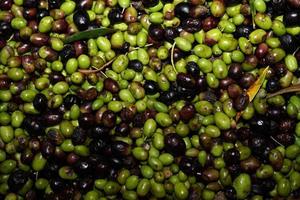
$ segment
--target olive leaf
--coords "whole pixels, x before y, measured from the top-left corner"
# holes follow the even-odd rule
[[[300,92],[300,84],[296,84],[298,85],[294,85],[280,90],[274,93],[268,94],[266,98],[270,98],[278,95],[289,93],[296,92]]]
[[[269,67],[270,66],[266,67],[262,73],[252,86],[247,90],[247,94],[249,97],[249,102],[253,102],[252,101],[255,97],[261,87],[264,82],[265,78],[269,68]]]
[[[116,30],[110,28],[100,27],[102,28],[97,28],[89,30],[85,30],[85,31],[78,32],[65,38],[64,43],[69,43],[80,40],[87,39],[95,38],[101,36],[108,35],[106,34],[114,33]]]
[[[249,0],[250,8],[250,10],[252,18],[253,29],[255,29],[255,23],[254,19],[256,14],[256,10],[254,5],[254,1],[256,0]]]

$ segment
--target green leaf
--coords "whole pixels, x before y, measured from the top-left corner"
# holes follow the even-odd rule
[[[98,28],[90,30],[89,30],[78,32],[65,38],[64,43],[70,43],[75,41],[87,39],[96,38],[100,36],[104,36],[111,33],[113,33],[116,31],[113,29],[108,28],[100,27],[102,28]]]
[[[280,90],[274,93],[268,94],[266,98],[270,98],[278,95],[289,93],[296,92],[300,92],[300,84],[296,84],[298,85],[294,85]]]
[[[247,93],[249,97],[249,102],[253,102],[252,101],[255,97],[261,87],[264,82],[265,78],[269,68],[269,67],[270,66],[266,67],[262,73],[252,86],[247,90]]]
[[[255,82],[247,91],[247,93],[249,97],[249,101],[251,102],[254,98],[258,92],[264,82],[269,69],[269,65],[268,67],[266,67],[262,73]]]

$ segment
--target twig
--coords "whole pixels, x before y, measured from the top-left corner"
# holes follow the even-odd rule
[[[176,73],[178,73],[175,67],[174,60],[174,51],[176,43],[177,42],[174,42],[171,49],[171,63],[173,68]]]
[[[298,92],[300,92],[300,84],[296,84],[298,85],[294,85],[287,88],[285,88],[274,93],[267,95],[266,99],[267,98],[270,98],[275,96],[287,93]]]
[[[269,137],[275,142],[281,146],[285,146],[283,145],[279,142],[272,136]]]
[[[112,63],[115,59],[115,58],[106,63],[100,68],[95,70],[86,70],[82,69],[78,71],[85,74],[96,73],[101,71]]]

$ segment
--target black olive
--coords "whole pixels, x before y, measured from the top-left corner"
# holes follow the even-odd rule
[[[266,143],[266,139],[263,136],[258,135],[254,136],[254,137],[250,139],[250,147],[253,152],[257,155],[261,154],[263,152],[267,142]]]
[[[250,127],[253,132],[254,130],[254,133],[259,134],[267,134],[269,132],[270,124],[270,120],[267,118],[263,116],[257,116],[253,117],[250,121]]]
[[[23,122],[22,125],[26,131],[30,134],[35,135],[44,135],[45,133],[45,127],[43,126],[41,121],[37,120],[27,117],[26,117]]]
[[[97,126],[96,126],[90,129],[91,137],[94,138],[98,139],[99,138],[104,139],[108,139],[109,131],[110,131],[109,128],[99,125]]]
[[[286,27],[293,26],[295,26],[299,24],[300,22],[300,12],[298,11],[299,12],[295,11],[291,11],[286,13],[285,13],[283,17],[283,22]]]
[[[172,27],[166,27],[165,30],[164,38],[168,41],[171,42],[173,42],[174,39],[179,36],[179,34],[176,28]]]
[[[0,37],[6,39],[6,40],[10,38],[13,33],[13,30],[10,24],[10,23],[2,21],[0,23]]]
[[[111,144],[111,146],[112,152],[114,156],[128,156],[131,152],[131,150],[130,145],[124,142],[120,141],[116,141]]]
[[[65,45],[63,49],[59,54],[60,57],[62,62],[65,63],[71,58],[74,58],[76,54],[75,50],[73,46],[74,45],[67,44],[69,45]]]
[[[272,17],[274,17],[284,14],[284,13],[286,9],[286,0],[270,0],[272,1],[268,2],[267,6],[268,12]]]
[[[197,64],[198,63],[196,63],[192,61],[190,62],[188,62],[186,66],[187,72],[193,76],[195,76],[193,77],[199,76],[200,70]]]
[[[83,128],[77,127],[74,130],[74,131],[71,138],[72,138],[72,143],[75,145],[79,145],[84,143],[87,137],[86,129],[85,131]]]
[[[235,189],[231,186],[229,186],[225,188],[224,191],[225,196],[230,200],[235,200],[237,198],[236,194],[237,196]]]
[[[158,91],[159,90],[158,85],[155,81],[150,80],[146,80],[143,86],[143,87],[145,90],[146,94],[151,95],[156,94]]]
[[[0,3],[0,9],[3,10],[10,10],[13,4],[13,0],[2,0]]]
[[[52,9],[59,8],[61,4],[61,0],[48,0],[48,6],[50,10]]]
[[[61,178],[51,178],[50,181],[50,185],[52,190],[56,192],[59,191],[61,191],[65,188],[66,184]]]
[[[81,101],[79,97],[76,95],[72,94],[68,94],[68,95],[64,97],[64,105],[65,105],[67,109],[69,109],[75,104],[80,105]]]
[[[197,94],[195,86],[194,88],[187,88],[180,86],[179,85],[176,89],[177,94],[178,98],[181,98],[179,99],[190,101],[194,99]]]
[[[143,4],[145,8],[153,7],[157,5],[159,2],[159,0],[142,0],[142,4]]]
[[[225,2],[227,6],[231,6],[242,3],[242,0],[225,0]]]
[[[166,152],[167,152],[175,156],[183,155],[184,154],[186,150],[186,146],[182,138],[178,135],[174,133],[169,133],[171,134],[166,135],[164,139],[165,147]]]
[[[111,23],[113,24],[119,22],[121,22],[123,19],[122,9],[118,7],[116,8],[112,8],[108,15],[108,17]]]
[[[234,148],[233,148],[231,149],[230,149],[224,152],[224,157],[223,155],[224,160],[226,163],[227,164],[236,164],[240,162],[240,154],[238,150]]]
[[[142,72],[143,68],[143,64],[138,60],[132,60],[130,61],[129,62],[128,67],[132,69],[137,72]]]
[[[101,139],[95,139],[91,141],[89,145],[89,148],[92,153],[100,154],[102,150],[105,150],[103,149],[107,146],[107,142],[105,140]]]
[[[79,117],[78,121],[80,126],[84,128],[88,128],[94,125],[95,119],[93,114],[89,113],[82,113]]]
[[[89,16],[87,12],[88,11],[82,10],[78,10],[73,16],[73,20],[76,26],[80,31],[85,30],[89,27],[90,21]]]
[[[74,167],[74,170],[77,174],[85,176],[91,173],[92,173],[92,168],[91,164],[87,161],[82,160],[78,162],[77,162]]]
[[[289,53],[293,53],[298,47],[298,43],[295,37],[289,34],[286,34],[280,37],[281,46],[285,51]]]
[[[25,7],[34,8],[32,7],[37,7],[39,2],[40,1],[32,0],[24,0],[23,5]]]
[[[38,9],[37,16],[36,16],[38,21],[40,21],[43,17],[48,16],[49,16],[49,11],[45,9]]]
[[[235,33],[234,31],[234,36],[237,38],[241,37],[245,37],[248,38],[250,34],[253,30],[253,29],[252,25],[239,25],[241,26],[237,26]]]
[[[22,188],[28,180],[28,178],[29,178],[27,173],[21,170],[17,170],[10,174],[10,175],[7,182],[8,185],[10,190],[14,192],[16,192]]]
[[[184,156],[185,157],[182,157],[179,163],[179,167],[185,174],[189,175],[193,175],[193,174],[195,170],[196,163],[194,159]]]
[[[41,112],[45,111],[46,110],[48,101],[45,95],[41,93],[40,93],[36,95],[33,101],[33,105],[35,109]]]
[[[184,19],[189,17],[190,13],[190,6],[189,4],[185,2],[182,2],[178,4],[175,7],[175,15],[181,19]]]
[[[279,80],[276,78],[272,78],[268,80],[266,86],[266,88],[267,92],[271,93],[275,92],[280,89]]]

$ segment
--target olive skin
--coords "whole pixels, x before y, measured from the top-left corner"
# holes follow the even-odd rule
[[[284,14],[283,21],[286,27],[287,26],[295,26],[299,24],[300,22],[300,12],[298,11],[289,11],[291,12],[286,12],[288,13]]]
[[[78,10],[73,16],[73,20],[77,28],[81,31],[85,30],[89,27],[90,21],[88,13],[84,10]]]
[[[164,140],[165,142],[165,150],[171,154],[177,156],[185,154],[186,146],[182,138],[176,134],[175,133],[171,133],[171,134],[166,135]]]

